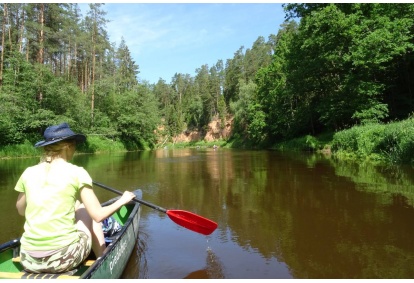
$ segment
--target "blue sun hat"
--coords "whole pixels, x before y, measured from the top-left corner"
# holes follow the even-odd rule
[[[67,123],[62,123],[62,124],[50,126],[45,130],[44,135],[44,140],[38,142],[33,146],[37,147],[41,147],[62,141],[72,139],[76,141],[76,143],[81,143],[85,141],[86,140],[86,136],[82,134],[75,133],[72,131]]]

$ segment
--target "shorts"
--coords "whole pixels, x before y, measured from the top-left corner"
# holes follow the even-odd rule
[[[22,249],[20,251],[21,263],[25,270],[25,271],[35,273],[61,273],[69,271],[76,268],[79,265],[85,260],[91,251],[91,240],[86,233],[82,231],[78,231],[79,237],[79,241],[72,244],[47,257],[37,258],[31,256]]]

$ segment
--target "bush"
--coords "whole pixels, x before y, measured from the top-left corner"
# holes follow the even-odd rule
[[[272,148],[280,150],[288,150],[303,151],[307,151],[314,152],[322,150],[328,145],[329,145],[332,140],[332,133],[324,133],[324,134],[317,136],[308,135],[290,140],[288,141],[282,142],[276,145]]]
[[[87,138],[86,142],[77,146],[77,150],[78,152],[89,153],[108,152],[112,152],[127,151],[123,143],[119,141],[114,138],[108,138],[104,136],[92,135],[88,135]]]
[[[357,159],[369,159],[379,161],[385,161],[391,163],[414,163],[414,119],[411,118],[406,120],[398,122],[394,122],[387,124],[371,124],[355,127],[336,133],[333,138],[332,145],[332,150],[336,157],[353,157]]]
[[[8,145],[1,148],[0,153],[0,158],[6,158],[25,157],[29,157],[38,156],[40,155],[40,151],[36,148],[34,146],[31,142],[26,140],[23,144],[17,145]]]
[[[85,143],[77,145],[77,153],[88,153],[111,152],[116,152],[127,151],[123,143],[114,139],[107,138],[103,136],[98,136],[88,135]],[[27,140],[22,144],[14,145],[10,145],[2,147],[0,151],[0,158],[32,157],[41,155],[42,151],[37,148],[35,148],[33,143]]]

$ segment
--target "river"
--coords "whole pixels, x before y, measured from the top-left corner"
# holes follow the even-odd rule
[[[72,162],[87,169],[94,180],[122,191],[142,189],[144,200],[167,209],[180,209],[192,212],[217,222],[219,227],[210,235],[206,236],[189,230],[173,222],[164,214],[144,205],[142,210],[139,236],[133,253],[122,278],[158,279],[206,278],[217,279],[320,279],[414,278],[414,169],[410,166],[392,166],[384,167],[361,163],[338,162],[324,155],[299,153],[284,153],[263,150],[257,151],[202,147],[197,149],[164,149],[138,152],[86,155],[76,155]],[[15,207],[17,193],[12,189],[25,167],[37,164],[38,158],[0,160],[0,203],[3,213],[0,217],[0,244],[22,234],[23,218],[17,214]],[[96,186],[95,191],[102,202],[116,196],[112,193]]]

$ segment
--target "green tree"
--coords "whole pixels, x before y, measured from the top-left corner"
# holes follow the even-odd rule
[[[87,74],[85,71],[85,79],[84,84],[89,88],[91,109],[91,126],[94,122],[95,98],[95,80],[103,75],[103,69],[98,67],[103,65],[103,59],[105,56],[105,51],[110,48],[108,37],[106,30],[106,23],[109,21],[105,18],[106,12],[100,7],[104,4],[93,3],[95,4],[89,4],[89,10],[85,22],[86,31],[90,36],[91,40],[88,51],[86,52],[88,61],[85,69],[89,71]]]
[[[213,116],[214,110],[214,100],[211,94],[210,76],[208,66],[207,64],[201,66],[201,68],[196,69],[196,76],[194,81],[196,89],[201,99],[203,105],[202,114],[200,121],[200,126],[207,126]]]
[[[244,47],[243,46],[236,51],[232,59],[227,59],[225,69],[225,77],[223,94],[227,105],[230,105],[230,102],[235,101],[239,90],[239,80],[244,77],[244,62],[243,64],[244,55],[243,51]]]
[[[160,122],[160,119],[157,102],[153,94],[149,91],[149,87],[145,85],[138,85],[134,90],[126,92],[115,101],[115,109],[117,120],[117,130],[121,135],[122,141],[123,139],[129,149],[138,149],[153,148],[158,140],[155,132]]]
[[[172,99],[172,95],[173,89],[167,84],[165,80],[161,79],[160,78],[156,84],[155,84],[153,92],[159,103],[159,109],[166,109],[169,105],[173,103]]]
[[[297,61],[307,65],[298,72],[292,72],[293,76],[306,80],[307,89],[305,93],[315,102],[320,122],[327,127],[336,129],[358,123],[385,121],[388,116],[388,105],[384,103],[388,86],[394,79],[392,65],[404,54],[413,49],[412,33],[410,36],[413,25],[412,17],[403,12],[400,5],[373,4],[337,5],[331,4],[314,11],[310,16],[302,19],[300,32],[300,36],[297,41],[302,45],[297,48]]]
[[[294,20],[283,24],[277,35],[274,37],[275,45],[274,53],[271,64],[268,67],[262,68],[258,71],[256,77],[258,102],[262,105],[263,110],[266,116],[265,118],[267,127],[266,132],[270,140],[274,140],[283,139],[292,135],[296,128],[294,122],[298,115],[295,107],[298,98],[294,96],[289,92],[288,72],[288,59],[290,55],[292,42],[294,41],[297,32],[298,26]]]
[[[250,81],[254,81],[257,71],[261,68],[265,68],[270,64],[272,57],[272,44],[265,41],[264,36],[259,36],[253,44],[252,48],[246,49],[244,60],[244,68],[245,72],[244,76],[246,82]]]
[[[134,60],[133,60],[128,47],[125,42],[123,37],[119,46],[115,56],[116,74],[115,74],[117,82],[116,82],[118,90],[117,91],[118,93],[122,93],[131,89],[138,84],[137,77],[139,73],[138,69],[140,68],[136,65]]]
[[[239,97],[235,102],[231,103],[231,108],[234,114],[234,122],[237,133],[241,135],[245,141],[253,144],[258,145],[267,139],[266,128],[266,116],[260,104],[257,99],[257,85],[253,82],[246,83],[241,80],[239,85],[240,85]]]
[[[221,123],[221,127],[224,127],[227,116],[227,109],[224,97],[223,88],[224,90],[224,79],[225,73],[223,62],[222,60],[218,60],[216,64],[210,70],[210,81],[213,99],[214,99],[214,103],[215,111],[220,119]]]

